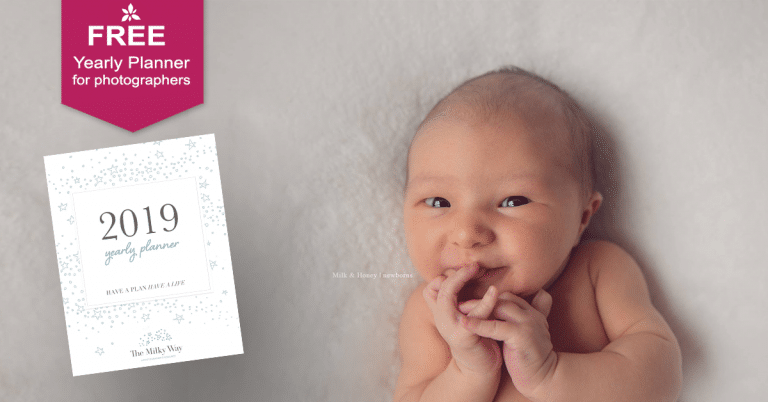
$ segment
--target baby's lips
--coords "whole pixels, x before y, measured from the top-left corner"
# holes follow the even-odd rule
[[[449,268],[442,272],[443,276],[450,277],[463,268],[472,267],[478,268],[476,273],[469,279],[472,280],[477,279],[485,273],[486,269],[480,266],[476,261],[472,263],[468,263],[454,268]]]
[[[476,274],[472,277],[473,280],[480,279],[487,271],[487,269],[482,267],[479,267]]]
[[[452,268],[450,268],[446,270],[441,273],[447,277],[449,277],[453,275],[457,272],[457,270]]]

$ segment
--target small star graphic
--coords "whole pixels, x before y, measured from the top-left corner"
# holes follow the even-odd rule
[[[75,178],[74,181],[76,184],[79,184],[80,180],[79,176],[78,178]]]
[[[215,261],[210,261],[210,265],[211,269],[212,269],[217,266],[217,262]]]
[[[73,253],[72,257],[75,258],[78,263],[80,263],[80,261],[79,252],[74,254]]]
[[[114,165],[111,166],[111,167],[106,170],[110,170],[110,173],[114,175],[115,174],[117,173],[118,167]]]
[[[200,188],[207,188],[208,184],[207,185],[207,180],[205,180],[201,183],[200,184]]]
[[[210,199],[208,195],[204,194],[202,196],[202,201],[207,202],[205,201],[210,201]]]
[[[68,269],[68,262],[61,262],[62,268],[63,266],[62,270],[64,269]]]
[[[103,177],[101,176],[97,176],[96,179],[96,183],[94,184],[98,184],[102,182],[103,182]]]
[[[208,240],[207,245],[210,246],[211,244],[210,240],[209,242]]]
[[[176,318],[173,320],[175,320],[180,324],[183,319],[184,319],[182,315],[180,315],[176,314]]]
[[[69,298],[64,298],[63,300],[64,304],[68,303]]]
[[[95,353],[99,354],[101,356],[104,352],[102,348],[100,347],[98,347]]]
[[[184,145],[190,147],[187,149],[190,149],[196,147],[194,141],[193,143],[190,139],[188,144],[186,144]]]
[[[84,307],[80,305],[77,306],[78,313],[82,312],[84,311]]]
[[[60,211],[62,211],[66,210],[67,206],[67,204],[66,203],[62,203],[59,205]]]
[[[150,318],[149,314],[144,314],[142,318],[145,322]]]
[[[158,159],[162,157],[163,157],[163,153],[159,151],[157,151],[156,154],[155,154]]]
[[[225,295],[228,293],[227,290],[225,290],[221,293]]]
[[[73,216],[69,216],[71,217],[67,220],[70,224],[70,225],[74,223],[75,219]]]
[[[93,317],[96,319],[101,319],[103,317],[101,313],[99,312],[97,312]]]

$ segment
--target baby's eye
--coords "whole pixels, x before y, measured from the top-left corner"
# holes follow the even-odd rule
[[[531,201],[527,198],[523,196],[510,196],[505,199],[500,205],[500,207],[515,207],[524,205],[530,202]]]
[[[436,208],[446,208],[450,207],[450,203],[447,199],[440,197],[433,197],[426,199],[424,202],[429,206]]]

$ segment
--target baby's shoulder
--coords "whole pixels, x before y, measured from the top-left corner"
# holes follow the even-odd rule
[[[425,300],[423,294],[427,284],[426,282],[422,282],[411,294],[408,299],[404,308],[401,320],[401,326],[406,325],[411,326],[415,324],[423,325],[426,324],[432,324],[434,327],[433,316]]]
[[[399,333],[399,345],[404,368],[409,366],[409,369],[401,371],[401,376],[416,378],[424,378],[425,374],[436,376],[438,372],[446,367],[451,357],[449,348],[440,335],[435,325],[433,316],[422,293],[428,284],[422,283],[412,293],[407,302],[401,318]]]
[[[614,243],[603,240],[597,240],[581,244],[574,249],[569,268],[570,269],[584,273],[588,276],[593,286],[596,285],[601,275],[608,272],[631,271],[635,271],[639,270],[636,261],[623,248]]]

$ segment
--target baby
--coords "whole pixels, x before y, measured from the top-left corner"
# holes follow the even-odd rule
[[[634,260],[618,246],[602,241],[580,244],[581,235],[600,206],[603,197],[594,188],[591,143],[592,125],[584,112],[563,90],[537,76],[517,68],[507,68],[468,80],[439,102],[419,127],[409,150],[404,209],[405,230],[410,257],[425,283],[419,286],[405,305],[400,328],[400,346],[403,364],[394,397],[395,401],[675,401],[682,383],[680,348],[671,330],[651,302],[643,275]]]

